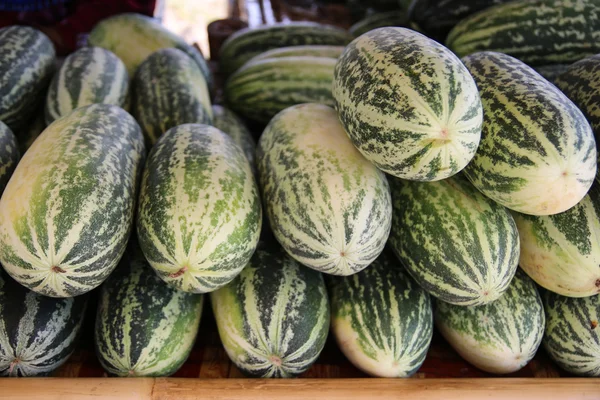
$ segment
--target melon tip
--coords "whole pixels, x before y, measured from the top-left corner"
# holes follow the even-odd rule
[[[271,355],[269,359],[269,361],[273,364],[278,367],[281,367],[282,363],[282,359],[279,356],[275,355]]]

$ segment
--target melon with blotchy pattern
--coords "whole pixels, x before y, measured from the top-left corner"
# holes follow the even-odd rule
[[[179,290],[196,293],[207,293],[220,288],[235,278],[247,264],[257,245],[261,229],[262,211],[258,188],[249,163],[240,147],[226,134],[214,127],[201,124],[184,124],[171,129],[161,136],[150,153],[143,173],[137,223],[137,230],[141,248],[149,262],[163,280]]]
[[[225,87],[225,96],[228,106],[244,117],[266,124],[279,112],[296,104],[309,103],[319,103],[333,106],[334,102],[331,92],[331,88],[336,60],[329,57],[299,56],[280,57],[258,60],[252,60],[247,63],[229,78]]]
[[[138,248],[132,243],[117,269],[101,288],[95,324],[95,347],[100,362],[105,370],[112,375],[123,376],[168,376],[176,372],[187,359],[194,344],[199,327],[204,299],[203,295],[183,292],[169,286],[156,275]]]
[[[477,82],[485,113],[481,143],[473,160],[465,169],[465,175],[482,193],[511,210],[533,215],[551,215],[566,211],[577,204],[590,189],[596,173],[596,144],[589,124],[580,110],[559,89],[522,62],[508,55],[492,52],[482,52],[465,57],[463,61]]]
[[[45,120],[48,125],[55,120],[66,115],[76,108],[96,103],[113,104],[124,108],[128,91],[129,77],[125,66],[121,60],[110,51],[97,47],[85,47],[73,53],[66,58],[51,83],[46,97],[45,108]]]
[[[259,176],[264,203],[271,228],[276,238],[293,258],[307,266],[322,272],[335,275],[351,275],[367,267],[381,253],[388,238],[391,222],[391,200],[386,176],[365,159],[352,144],[346,135],[333,108],[319,104],[303,104],[286,109],[275,116],[266,128],[259,141],[257,151]]]
[[[17,143],[17,139],[10,129],[4,123],[0,121],[0,195],[2,194],[13,172],[16,167],[20,157],[20,154]]]
[[[327,292],[322,275],[318,272],[302,266],[293,259],[275,243],[261,243],[247,266],[229,285],[209,294],[221,341],[230,359],[245,374],[252,377],[275,378],[284,378],[296,376],[307,370],[317,359],[325,344],[330,324],[330,312]]]
[[[433,296],[446,302],[462,306],[484,304],[495,301],[505,292],[517,269],[520,248],[518,231],[514,221],[508,210],[484,196],[460,174],[452,178],[436,182],[423,183],[390,178],[393,203],[393,220],[389,243],[393,250],[416,281]]]
[[[240,118],[232,111],[220,105],[212,105],[213,119],[213,126],[225,133],[227,133],[233,140],[243,151],[250,164],[254,174],[256,177],[256,163],[255,159],[256,145],[254,138],[248,128]]]
[[[514,212],[513,216],[519,230],[521,247],[520,262],[521,268],[542,287],[564,296],[575,297],[583,297],[595,295],[600,293],[600,183],[596,180],[586,196],[577,205],[565,212],[548,216],[532,216]]]
[[[491,51],[510,55],[531,66],[541,66],[555,64],[568,64],[600,52],[600,43],[597,38],[600,27],[600,4],[595,0],[516,0],[492,7],[463,19],[450,32],[444,43],[460,57],[483,51]]]
[[[556,85],[583,112],[586,118],[591,125],[595,136],[597,146],[600,139],[600,53],[577,62],[569,66],[566,71],[559,75],[554,81]]]
[[[145,151],[141,131],[133,117],[115,105],[95,104],[77,109],[47,127],[21,159],[0,200],[0,261],[9,274],[21,284],[39,293],[54,297],[71,297],[85,293],[100,285],[115,268],[125,249],[133,223],[134,208],[137,197],[137,184]]]
[[[464,307],[450,304],[440,301],[436,301],[435,321],[436,327],[455,350],[467,361],[482,370],[496,374],[512,373],[521,369],[534,357],[542,341],[545,325],[545,317],[543,304],[534,282],[523,271],[518,271],[507,290],[498,300],[485,305]]]
[[[353,143],[366,158],[386,173],[405,179],[424,181],[433,181],[448,178],[464,168],[474,155],[480,140],[482,117],[482,109],[476,85],[468,71],[457,57],[443,46],[421,34],[405,28],[385,27],[367,32],[348,45],[336,64],[332,90],[340,120]]]
[[[433,334],[432,304],[429,295],[411,278],[393,255],[385,251],[369,267],[351,276],[345,277],[331,277],[328,281],[332,313],[332,331],[342,352],[356,367],[373,376],[382,377],[407,377],[413,375],[424,362]]]
[[[220,50],[219,60],[223,74],[227,77],[234,73],[248,61],[255,56],[266,51],[282,47],[309,45],[323,45],[344,46],[350,42],[352,38],[348,32],[340,28],[328,25],[304,21],[291,21],[293,22],[278,23],[243,29],[230,36],[223,44]]]
[[[73,298],[57,299],[41,295],[27,289],[9,277],[4,271],[0,270],[0,376],[20,377],[25,376],[47,376],[66,362],[75,349],[84,317],[87,303],[87,296],[80,296]]]
[[[55,50],[53,45],[46,35],[34,28],[14,25],[0,29],[0,118],[13,132],[18,132],[26,126],[38,105],[42,101],[43,93],[51,79],[55,69]]]
[[[566,297],[547,291],[544,297],[544,305],[547,317],[546,326],[543,343],[545,349],[555,363],[561,368],[571,373],[579,376],[600,377],[600,295],[578,298]]]
[[[134,78],[133,85],[134,98],[133,112],[143,131],[148,144],[153,145],[161,135],[171,128],[188,123],[212,124],[212,112],[209,92],[205,80],[196,64],[188,55],[177,49],[169,48],[160,50],[152,54],[140,65]]]
[[[123,13],[105,19],[99,22],[90,33],[88,39],[88,45],[102,47],[115,53],[126,65],[129,76],[133,78],[139,65],[154,52],[166,48],[175,48],[184,52],[194,60],[202,72],[209,88],[213,86],[213,77],[207,62],[199,50],[185,42],[183,38],[165,28],[156,20],[147,16],[135,13]]]

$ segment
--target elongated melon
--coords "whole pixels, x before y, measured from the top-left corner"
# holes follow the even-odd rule
[[[473,160],[465,170],[465,174],[474,185],[487,196],[508,208],[525,214],[538,215],[550,215],[565,211],[577,204],[590,189],[596,173],[596,145],[592,131],[582,112],[555,86],[543,78],[532,69],[513,57],[496,52],[482,52],[465,57],[463,61],[475,79],[479,88],[485,113],[481,143]]]
[[[47,376],[66,362],[73,352],[77,343],[87,304],[87,296],[80,296],[73,298],[57,299],[41,295],[27,289],[9,277],[4,271],[0,270],[0,376]]]
[[[142,180],[137,226],[140,245],[150,264],[164,281],[181,290],[196,293],[207,293],[225,285],[241,272],[254,252],[260,235],[262,214],[259,192],[248,161],[240,147],[226,134],[211,126],[199,124],[185,124],[171,129],[159,139],[148,157]]]
[[[121,60],[110,51],[97,47],[85,47],[73,53],[66,58],[51,83],[47,95],[45,105],[45,120],[47,125],[61,117],[66,115],[76,108],[97,103],[114,104],[123,108],[128,92],[129,77],[125,66]]]
[[[237,367],[248,376],[282,378],[296,376],[307,370],[318,357],[325,344],[329,329],[330,312],[326,288],[321,274],[298,264],[275,243],[261,243],[246,268],[228,285],[210,294],[211,301],[221,340],[229,357]]]
[[[104,369],[112,375],[125,376],[167,376],[176,372],[187,359],[195,341],[199,326],[204,299],[203,295],[182,292],[169,286],[158,277],[147,262],[139,249],[132,245],[111,277],[102,285],[95,324],[95,344],[97,355]]]
[[[19,151],[16,138],[10,129],[4,123],[0,121],[0,195],[2,194],[6,185],[11,177],[13,172],[16,167],[20,157]]]
[[[356,367],[373,376],[382,377],[407,377],[413,375],[424,362],[433,334],[433,321],[430,297],[404,270],[392,254],[385,252],[367,268],[351,276],[345,277],[331,277],[328,282],[332,313],[332,331],[341,350]]]
[[[336,108],[343,126],[354,144],[366,158],[386,173],[405,179],[427,181],[444,179],[457,173],[465,167],[475,154],[480,140],[482,117],[482,107],[475,82],[463,64],[451,51],[423,35],[406,28],[384,27],[367,32],[348,45],[336,64],[332,90]]]
[[[80,108],[50,125],[35,141],[20,161],[0,200],[0,261],[9,274],[23,285],[41,294],[56,297],[71,297],[87,292],[100,285],[115,268],[125,249],[133,223],[134,207],[137,196],[137,183],[144,155],[144,145],[141,130],[133,118],[119,107],[105,104],[95,104]]]
[[[515,223],[508,210],[482,195],[461,175],[440,182],[422,183],[390,179],[393,203],[393,222],[389,243],[408,271],[424,289],[434,296],[446,302],[463,306],[489,303],[499,298],[506,290],[515,273],[519,258],[519,236]]]
[[[274,117],[261,136],[257,149],[258,169],[263,198],[271,228],[276,238],[290,255],[305,265],[325,273],[336,275],[350,275],[367,267],[381,252],[387,240],[391,224],[391,202],[388,184],[385,175],[365,159],[354,147],[346,135],[333,108],[318,104],[304,104],[288,108]]]
[[[464,307],[453,305],[440,301],[436,302],[435,324],[444,337],[463,358],[480,369],[495,374],[504,374],[517,371],[525,366],[535,355],[541,343],[544,331],[545,319],[543,304],[534,282],[523,271],[518,270],[507,291],[497,300],[486,305]]]

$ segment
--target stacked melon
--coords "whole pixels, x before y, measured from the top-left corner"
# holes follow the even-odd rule
[[[348,32],[329,25],[301,22],[244,29],[227,39],[220,52],[226,106],[214,104],[215,82],[201,53],[151,19],[126,13],[101,21],[90,35],[89,46],[75,52],[54,72],[54,52],[47,38],[33,28],[13,27],[0,30],[0,47],[10,50],[1,62],[0,135],[0,261],[4,268],[0,280],[0,375],[46,375],[64,363],[74,349],[90,292],[97,291],[99,299],[95,316],[95,346],[100,362],[109,374],[120,376],[166,376],[175,373],[186,360],[195,341],[207,293],[225,351],[240,371],[254,377],[290,377],[302,374],[317,360],[331,331],[344,355],[358,368],[373,376],[408,377],[420,368],[426,357],[435,327],[464,359],[486,372],[501,374],[517,371],[533,358],[541,343],[561,367],[576,374],[600,377],[600,188],[595,181],[598,157],[595,135],[600,127],[600,57],[579,58],[599,52],[594,36],[600,29],[600,9],[592,0],[476,1],[452,0],[425,8],[407,4],[369,17]],[[553,85],[535,71],[558,75]],[[526,32],[533,23],[540,28],[537,36]]]

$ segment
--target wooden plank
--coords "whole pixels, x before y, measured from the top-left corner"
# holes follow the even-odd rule
[[[35,398],[70,400],[90,398],[97,400],[111,399],[174,400],[218,399],[229,400],[243,399],[280,400],[292,400],[322,398],[329,399],[394,399],[435,400],[442,398],[449,400],[509,399],[514,400],[559,400],[570,399],[584,400],[600,398],[600,378],[571,378],[549,379],[514,378],[452,379],[289,379],[285,380],[245,379],[191,379],[169,378],[38,378],[16,379],[0,379],[0,397],[4,400],[17,400]]]

